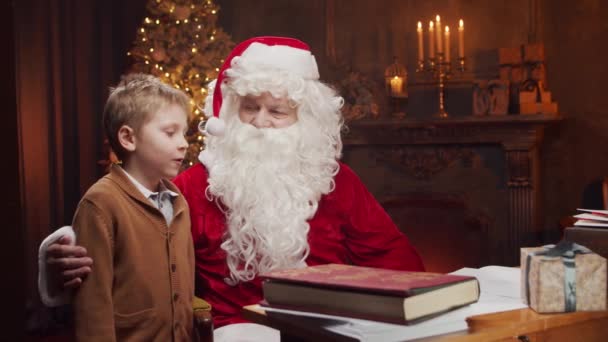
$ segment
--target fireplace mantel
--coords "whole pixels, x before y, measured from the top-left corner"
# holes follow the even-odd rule
[[[402,149],[410,147],[428,147],[444,149],[490,145],[500,146],[506,158],[506,186],[508,194],[508,217],[506,241],[495,241],[491,244],[498,255],[493,256],[494,262],[506,265],[517,265],[519,261],[519,247],[538,244],[538,239],[541,228],[539,163],[538,147],[543,139],[544,128],[549,124],[561,121],[561,115],[519,115],[470,117],[439,119],[382,119],[347,123],[348,130],[344,134],[345,151],[358,146],[374,146],[381,154],[391,149]],[[442,159],[462,158],[462,154],[441,152],[439,160],[430,160],[426,166],[418,160],[413,167],[408,153],[400,153],[401,162],[406,169],[416,167],[413,174],[423,177],[431,174],[441,167]]]
[[[344,145],[386,145],[405,144],[409,145],[448,144],[500,144],[506,147],[526,146],[529,148],[536,145],[542,138],[543,128],[547,124],[561,120],[559,115],[519,115],[470,117],[438,119],[386,119],[362,121],[357,121],[347,124],[348,129],[344,137]]]

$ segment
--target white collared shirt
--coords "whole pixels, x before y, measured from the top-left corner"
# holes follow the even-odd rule
[[[125,170],[122,167],[121,170],[126,174],[129,179],[142,194],[146,198],[162,213],[165,218],[167,225],[169,226],[172,220],[173,216],[173,198],[174,198],[180,195],[170,190],[165,186],[163,182],[160,183],[160,190],[156,192],[151,191],[144,186],[139,182]]]

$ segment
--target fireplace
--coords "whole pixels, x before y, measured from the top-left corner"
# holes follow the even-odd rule
[[[405,233],[421,255],[427,271],[447,273],[463,267],[481,267],[484,260],[489,260],[488,241],[488,229],[491,225],[490,218],[482,213],[476,213],[467,206],[467,202],[459,196],[452,196],[441,193],[425,192],[427,193],[410,193],[397,197],[381,200],[382,205],[400,229]]]
[[[420,252],[428,271],[447,272],[463,267],[479,267],[491,264],[518,266],[519,247],[540,244],[542,214],[539,203],[538,146],[542,140],[544,127],[559,120],[557,116],[534,115],[510,115],[497,117],[475,117],[423,120],[412,119],[363,121],[350,123],[345,139],[344,161],[354,169],[389,214]]]

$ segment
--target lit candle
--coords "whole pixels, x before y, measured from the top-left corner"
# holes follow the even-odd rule
[[[436,27],[437,53],[440,54],[442,53],[443,46],[442,39],[442,28],[441,24],[440,17],[438,14],[436,17],[436,23],[435,25]]]
[[[398,76],[394,76],[390,81],[391,92],[394,96],[395,95],[401,94],[402,90],[403,80],[403,78]]]
[[[450,33],[449,28],[446,24],[445,29],[445,62],[448,63],[450,62]]]
[[[458,37],[458,57],[460,58],[464,58],[464,27],[463,20],[461,19],[459,20]]]
[[[423,47],[423,39],[422,24],[419,20],[418,23],[417,27],[418,45],[418,59],[419,61],[423,61],[424,60]]]
[[[429,57],[430,59],[434,59],[435,55],[434,46],[435,37],[434,32],[434,25],[433,21],[430,21],[429,24]]]

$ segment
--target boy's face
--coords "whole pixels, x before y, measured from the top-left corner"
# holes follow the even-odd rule
[[[258,128],[282,128],[290,126],[297,121],[297,108],[292,107],[287,98],[275,98],[269,92],[265,92],[258,96],[248,95],[241,98],[239,109],[239,118],[244,123],[250,124]]]
[[[184,136],[187,129],[187,114],[182,107],[174,104],[170,104],[162,107],[150,116],[147,121],[143,123],[139,130],[135,133],[137,144],[131,160],[136,160],[142,171],[151,177],[160,178],[166,178],[170,179],[176,176],[184,159],[188,144]]]

